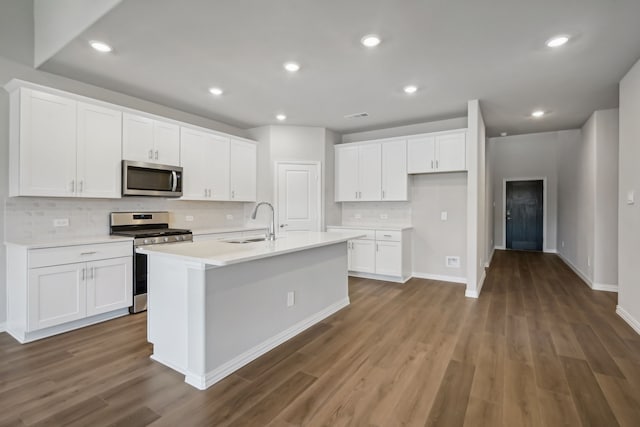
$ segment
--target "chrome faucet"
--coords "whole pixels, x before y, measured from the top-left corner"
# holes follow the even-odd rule
[[[271,203],[267,202],[259,202],[255,207],[251,215],[251,219],[255,220],[257,215],[258,208],[262,205],[266,205],[270,207],[271,211],[271,225],[270,223],[268,234],[266,235],[266,239],[272,241],[276,239],[275,232],[275,214],[274,209]]]

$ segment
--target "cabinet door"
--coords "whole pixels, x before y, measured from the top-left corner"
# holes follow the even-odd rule
[[[355,201],[358,197],[358,146],[335,146],[335,201]]]
[[[19,194],[26,196],[73,196],[75,192],[76,164],[76,102],[65,98],[28,89],[22,89],[20,107],[20,177]]]
[[[179,166],[180,164],[180,129],[178,125],[170,123],[154,120],[153,127],[153,162],[166,165]]]
[[[182,180],[183,194],[182,199],[189,200],[208,200],[211,183],[209,177],[209,170],[210,166],[207,160],[212,156],[209,145],[208,137],[206,133],[186,128],[181,128],[181,165],[183,168],[183,176]]]
[[[402,251],[401,242],[383,241],[376,241],[375,264],[375,273],[377,274],[393,276],[402,276]]]
[[[124,257],[98,261],[90,262],[86,264],[86,314],[90,316],[115,310],[131,306],[133,301],[132,280],[132,257]]]
[[[392,200],[399,201],[408,199],[407,186],[408,181],[407,168],[407,146],[405,140],[393,141],[382,143],[382,200]]]
[[[105,198],[121,198],[121,177],[122,113],[118,111],[84,103],[78,103],[78,133],[77,156],[77,195],[82,197]]]
[[[423,137],[408,138],[407,165],[408,174],[419,173],[435,172],[435,137],[431,136],[427,136]]]
[[[381,201],[382,173],[381,144],[376,143],[374,144],[367,144],[359,146],[358,173],[359,200],[364,201]]]
[[[256,144],[237,140],[232,138],[230,144],[230,179],[231,201],[256,201],[256,185],[257,149]]]
[[[230,200],[231,191],[230,186],[230,142],[229,138],[211,134],[208,138],[208,156],[205,161],[207,169],[209,173],[209,198],[212,200]],[[241,180],[238,184],[238,178],[235,178],[236,186],[234,195],[239,196],[245,195],[248,200],[256,198],[256,160],[255,151],[252,155],[246,154],[246,162],[239,172],[242,173],[243,171],[247,173],[246,182]],[[234,155],[239,156],[237,150]],[[253,181],[253,187],[249,184]]]
[[[72,264],[31,269],[29,270],[28,301],[28,330],[32,331],[57,325],[86,317],[86,293],[85,278],[86,274],[85,263]]]
[[[350,270],[356,272],[375,273],[375,242],[372,240],[351,240],[352,246],[350,262]]]
[[[463,132],[458,133],[441,135],[436,136],[436,147],[437,151],[436,155],[437,159],[437,169],[439,172],[454,171],[459,171],[466,170],[466,134]]]
[[[154,156],[154,120],[146,117],[138,116],[127,113],[123,113],[123,159],[132,161],[153,162]]]

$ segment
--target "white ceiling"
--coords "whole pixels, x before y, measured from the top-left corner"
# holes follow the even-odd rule
[[[640,56],[640,0],[327,0],[125,0],[45,63],[42,69],[244,128],[276,123],[275,113],[287,114],[286,124],[327,127],[343,133],[417,123],[465,115],[467,99],[480,99],[490,137],[505,132],[516,134],[580,127],[594,110],[618,106],[618,82]],[[546,47],[545,40],[558,33],[572,34],[572,41],[556,51]],[[91,38],[106,41],[116,49],[110,54],[98,54],[86,44]],[[359,42],[363,34],[378,33],[384,40],[376,49],[365,49]],[[283,71],[283,62],[291,60],[301,63],[301,70],[293,75]],[[536,121],[528,116],[535,107],[551,112],[544,118]],[[405,84],[416,84],[420,90],[410,97],[401,91]],[[206,89],[217,85],[226,91],[220,98],[213,97]],[[371,117],[346,120],[344,115],[367,111]]]

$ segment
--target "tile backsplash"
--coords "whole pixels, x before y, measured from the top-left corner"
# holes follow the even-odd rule
[[[342,225],[368,225],[391,226],[397,226],[410,225],[412,222],[412,210],[410,202],[388,202],[356,202],[350,203],[346,202],[342,203]]]
[[[10,241],[49,238],[79,237],[109,234],[109,214],[113,211],[168,211],[172,213],[170,226],[178,228],[186,228],[194,230],[210,228],[241,226],[247,223],[253,204],[234,202],[204,202],[143,198],[103,199],[80,199],[15,197],[4,199],[5,227],[5,240]],[[53,220],[68,220],[68,226],[56,227]],[[193,221],[187,221],[187,216],[193,217]]]

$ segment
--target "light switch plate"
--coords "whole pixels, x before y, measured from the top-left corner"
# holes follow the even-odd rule
[[[442,211],[441,214],[441,220],[443,221],[447,221],[448,219],[448,212],[446,211]]]
[[[287,307],[290,307],[294,305],[295,303],[295,291],[289,291],[287,294]]]
[[[234,218],[235,217],[231,214],[227,214],[226,217],[227,220],[233,220]]]
[[[629,190],[627,193],[627,204],[629,205],[633,205],[635,202],[635,194],[634,190]]]
[[[460,257],[456,256],[446,256],[446,266],[450,268],[460,268]]]
[[[195,221],[194,220],[194,216],[190,215],[187,215],[185,218],[186,221],[189,222]]]

